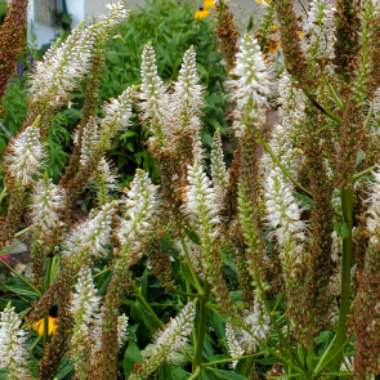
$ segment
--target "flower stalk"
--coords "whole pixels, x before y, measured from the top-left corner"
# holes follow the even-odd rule
[[[208,318],[208,309],[207,304],[209,299],[210,293],[210,286],[206,283],[203,292],[205,293],[199,297],[198,310],[198,317],[195,322],[195,342],[196,342],[194,358],[192,364],[193,371],[196,371],[197,368],[202,366],[203,361],[203,357],[204,341],[206,333]]]

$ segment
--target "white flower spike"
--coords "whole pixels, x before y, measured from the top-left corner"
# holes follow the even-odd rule
[[[21,320],[12,306],[9,303],[0,314],[0,368],[6,368],[9,372],[8,378],[14,380],[32,380],[32,375],[28,365],[28,356],[26,348],[26,333],[21,328]]]
[[[40,238],[42,238],[49,235],[49,233],[59,227],[64,207],[65,194],[63,189],[56,185],[48,178],[43,178],[36,183],[32,196],[31,205],[31,217],[35,230],[39,231]]]
[[[39,118],[37,118],[34,123],[15,137],[10,144],[9,148],[9,152],[5,157],[8,173],[16,180],[17,184],[25,187],[31,185],[33,182],[33,177],[40,169],[46,156],[43,146],[40,139]]]
[[[65,248],[64,253],[65,257],[69,258],[72,263],[80,268],[84,260],[88,257],[95,257],[104,255],[106,251],[105,249],[107,244],[109,244],[112,227],[112,218],[115,211],[116,205],[113,201],[104,205],[96,215],[92,215],[85,221],[75,227],[64,243]]]
[[[258,42],[253,36],[247,34],[241,39],[239,52],[236,57],[236,66],[233,73],[238,78],[229,82],[232,88],[232,100],[236,102],[234,114],[234,129],[237,137],[241,137],[246,128],[250,128],[254,125],[260,125],[265,121],[267,105],[271,87],[269,71],[264,61]]]
[[[86,267],[81,269],[79,273],[77,283],[72,297],[71,306],[71,312],[74,323],[70,346],[70,355],[73,362],[76,377],[79,380],[85,380],[88,372],[91,355],[97,336],[94,336],[94,332],[97,326],[97,320],[100,310],[100,298],[97,293],[90,269]]]
[[[138,250],[144,238],[150,231],[152,219],[156,212],[158,207],[158,203],[157,188],[151,181],[148,174],[142,170],[138,169],[132,182],[125,200],[125,212],[124,217],[121,221],[120,226],[117,232],[117,236],[122,246],[122,250],[126,252]]]
[[[192,331],[194,318],[195,318],[195,303],[190,301],[182,310],[177,317],[173,319],[167,324],[165,328],[157,337],[154,343],[148,346],[142,353],[145,360],[142,364],[141,368],[138,373],[133,374],[128,378],[131,380],[141,380],[146,379],[171,355],[176,352],[181,352],[187,342],[188,338]]]

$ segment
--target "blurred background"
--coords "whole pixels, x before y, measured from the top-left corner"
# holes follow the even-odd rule
[[[63,28],[75,27],[81,20],[90,20],[107,12],[106,4],[111,1],[103,0],[29,0],[29,42],[33,42],[38,48],[54,39],[59,31]],[[236,15],[243,23],[249,16],[253,9],[257,9],[257,5],[255,0],[233,0],[229,2]],[[147,0],[127,0],[128,8],[134,9],[143,8],[146,4]],[[1,10],[5,10],[6,4],[10,0],[0,0],[0,6]],[[193,0],[194,7],[201,5],[201,1]],[[178,1],[179,4],[184,1]]]

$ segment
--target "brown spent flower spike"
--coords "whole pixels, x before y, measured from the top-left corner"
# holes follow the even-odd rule
[[[25,38],[27,14],[27,10],[28,0],[13,0],[9,8],[8,13],[3,23],[0,28],[0,102],[5,91],[8,81],[15,70],[16,65],[16,61],[24,46]]]

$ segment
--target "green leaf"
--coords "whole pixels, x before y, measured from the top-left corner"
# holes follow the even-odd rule
[[[137,301],[132,305],[131,312],[131,316],[136,320],[140,321],[145,325],[148,330],[150,335],[151,335],[161,326],[157,326],[157,324],[153,319],[149,317],[149,313],[148,313],[143,305],[138,301]]]
[[[221,379],[230,380],[248,380],[248,378],[247,377],[240,374],[235,373],[235,372],[219,369],[210,367],[211,368],[206,368],[218,377],[217,378]]]
[[[159,378],[161,379],[170,380],[184,380],[188,379],[191,374],[190,374],[182,368],[180,367],[169,367],[165,366],[160,368],[160,374]]]
[[[203,371],[205,370],[201,370],[201,372],[198,378],[196,379],[199,380],[211,380],[206,371],[207,370]]]
[[[338,235],[339,236],[343,239],[347,238],[350,234],[349,228],[348,227],[346,223],[337,223],[334,225],[334,229]]]
[[[8,379],[9,371],[7,368],[1,368],[0,371],[0,380],[6,380]]]
[[[127,131],[121,134],[120,139],[127,139],[131,137],[133,137],[137,135],[137,132],[133,130],[127,130]]]
[[[34,299],[38,297],[38,295],[36,292],[23,288],[19,288],[6,285],[3,286],[9,291],[13,293],[21,296],[28,297]]]
[[[132,371],[135,363],[142,363],[144,360],[139,348],[135,342],[131,341],[130,341],[127,349],[125,352],[122,365],[123,365],[123,367],[125,378],[128,378]]]
[[[69,377],[67,376],[73,373],[73,366],[71,362],[67,359],[65,358],[60,366],[59,372],[58,373],[55,379],[61,380],[66,379]]]
[[[130,142],[129,141],[126,145],[126,147],[130,152],[134,152],[135,150],[135,146]]]
[[[125,358],[127,358],[133,361],[134,362],[142,363],[144,360],[139,348],[136,344],[135,342],[131,341],[129,344],[127,349],[125,353]]]
[[[213,140],[212,136],[208,133],[206,133],[202,135],[204,144],[210,147],[212,146]]]
[[[312,198],[309,196],[305,194],[297,193],[299,192],[294,192],[294,195],[297,200],[304,206],[311,208],[314,206],[314,202]]]
[[[299,358],[300,363],[304,364],[305,360],[304,350],[302,346],[300,345],[298,345],[297,348],[298,360]]]
[[[318,345],[323,344],[321,343],[328,344],[329,342],[332,338],[334,334],[330,331],[322,331],[314,340],[315,344]]]
[[[359,150],[356,157],[356,161],[355,164],[357,168],[364,160],[365,160],[366,156],[365,152],[363,150]]]
[[[216,335],[220,338],[222,338],[224,336],[225,332],[225,322],[223,318],[217,313],[215,311],[211,310],[209,314],[209,316],[210,324],[215,331]]]

